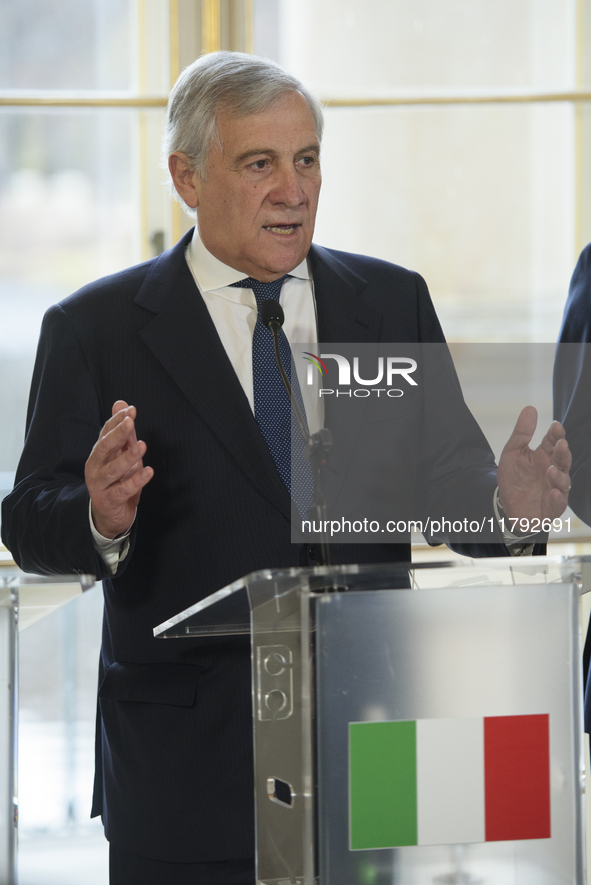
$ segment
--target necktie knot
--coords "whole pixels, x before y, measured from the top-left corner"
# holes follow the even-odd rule
[[[268,300],[279,300],[282,286],[286,279],[288,279],[288,275],[285,275],[279,279],[268,283],[262,282],[250,277],[246,278],[230,285],[234,287],[248,288],[252,290],[255,296],[257,307],[260,311],[261,304]]]

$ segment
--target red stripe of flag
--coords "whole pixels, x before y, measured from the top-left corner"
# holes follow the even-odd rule
[[[549,733],[549,715],[523,715],[525,716],[484,717],[485,796],[485,841],[547,838],[551,836],[550,811]]]

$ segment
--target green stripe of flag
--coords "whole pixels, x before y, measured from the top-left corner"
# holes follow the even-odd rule
[[[350,820],[350,848],[354,850],[417,844],[417,784],[416,761],[416,723],[412,721],[350,723],[349,728]]]

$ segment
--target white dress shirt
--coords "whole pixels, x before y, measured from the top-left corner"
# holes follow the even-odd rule
[[[251,289],[232,287],[232,283],[245,279],[246,274],[222,263],[205,248],[196,230],[186,252],[187,263],[210,314],[222,343],[254,412],[252,340],[257,317],[256,299]],[[307,350],[314,351],[318,340],[317,319],[313,283],[306,258],[291,272],[281,288],[280,301],[285,317],[283,328],[290,345],[305,344]],[[317,373],[313,373],[314,384],[310,387],[306,382],[306,369],[309,364],[304,359],[296,359],[295,363],[310,433],[316,433],[323,425],[322,401],[318,394]]]

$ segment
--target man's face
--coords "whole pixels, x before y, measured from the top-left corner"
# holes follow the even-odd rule
[[[298,92],[288,94],[263,112],[243,117],[221,112],[216,119],[223,150],[215,144],[211,147],[206,181],[193,176],[199,232],[205,247],[224,263],[260,281],[270,282],[294,269],[307,255],[312,239],[321,180],[318,139],[312,114],[306,101]]]

